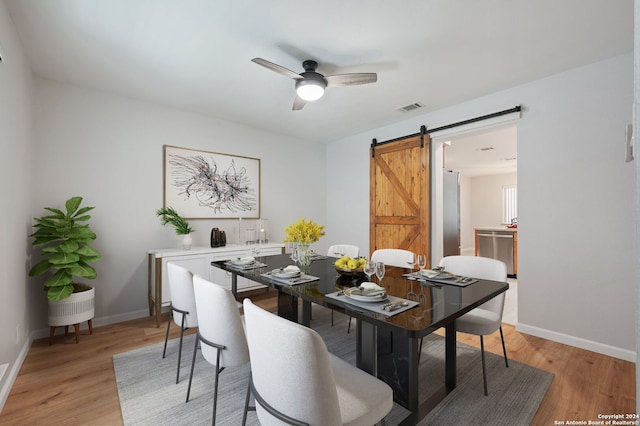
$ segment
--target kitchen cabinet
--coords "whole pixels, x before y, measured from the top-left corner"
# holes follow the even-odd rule
[[[167,273],[167,266],[169,262],[175,263],[208,280],[231,290],[231,274],[211,266],[211,262],[247,256],[251,256],[251,248],[245,245],[234,244],[221,247],[194,247],[190,250],[170,249],[151,249],[148,253],[148,293],[149,315],[156,315],[156,324],[159,328],[161,310],[163,306],[169,306],[171,299],[169,287],[166,279]],[[260,245],[259,256],[266,256],[284,253],[284,243],[265,243]],[[238,292],[246,291],[265,287],[255,282],[241,277],[238,280]]]

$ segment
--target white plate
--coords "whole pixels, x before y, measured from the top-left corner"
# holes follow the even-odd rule
[[[435,278],[440,279],[449,279],[456,278],[456,275],[446,272],[442,272],[435,277]]]
[[[293,272],[273,272],[271,275],[278,278],[291,278],[299,276],[301,273],[300,271],[297,271]]]
[[[348,289],[344,291],[347,298],[348,297],[354,300],[362,302],[370,302],[368,303],[379,302],[384,301],[388,299],[388,295],[386,293],[384,294],[373,296],[366,296],[354,294],[352,296],[351,291],[353,289]]]

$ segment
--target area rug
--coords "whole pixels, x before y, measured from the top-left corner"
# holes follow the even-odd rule
[[[168,343],[166,359],[162,358],[163,342],[113,356],[113,360],[124,425],[211,425],[214,370],[198,352],[189,404],[185,402],[195,335],[185,336],[180,383],[175,383],[178,347],[178,338]],[[478,349],[459,343],[457,350],[457,387],[422,420],[418,425],[525,425],[530,423],[553,379],[553,374],[510,360],[507,369],[502,357],[488,352],[486,358],[489,396],[484,396],[480,353]],[[217,419],[217,425],[241,425],[249,370],[249,365],[225,369],[220,376]],[[355,334],[347,334],[347,316],[335,313],[335,325],[331,326],[327,308],[318,308],[313,311],[312,327],[322,335],[330,351],[351,363],[355,363]],[[444,337],[432,335],[424,340],[420,366],[420,397],[423,401],[440,388],[444,380]],[[386,425],[398,425],[409,412],[395,403],[392,410],[386,418]],[[249,412],[247,425],[259,425],[255,412]]]

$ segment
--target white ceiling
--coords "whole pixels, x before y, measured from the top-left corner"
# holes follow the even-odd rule
[[[333,0],[313,1],[271,0],[5,0],[35,75],[159,103],[313,141],[326,142],[448,106],[592,62],[633,51],[633,0],[457,0],[404,0],[400,2],[385,0]],[[368,85],[330,88],[322,99],[297,112],[291,110],[294,93],[293,81],[250,62],[253,57],[261,57],[301,73],[303,59],[317,59],[320,73],[378,72],[378,83]],[[420,110],[401,114],[396,108],[418,101],[426,106]]]
[[[517,172],[517,128],[515,124],[504,126],[451,139],[450,144],[445,146],[445,168],[449,170],[458,171],[462,176],[473,177]]]

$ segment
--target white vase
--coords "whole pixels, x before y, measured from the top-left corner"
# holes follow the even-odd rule
[[[182,241],[183,249],[187,250],[191,249],[192,243],[192,236],[191,238],[190,234],[185,234],[183,239]]]
[[[54,327],[78,324],[93,318],[95,314],[95,289],[91,288],[88,290],[76,293],[72,293],[70,297],[59,301],[48,301],[49,306],[48,321],[49,325]]]

